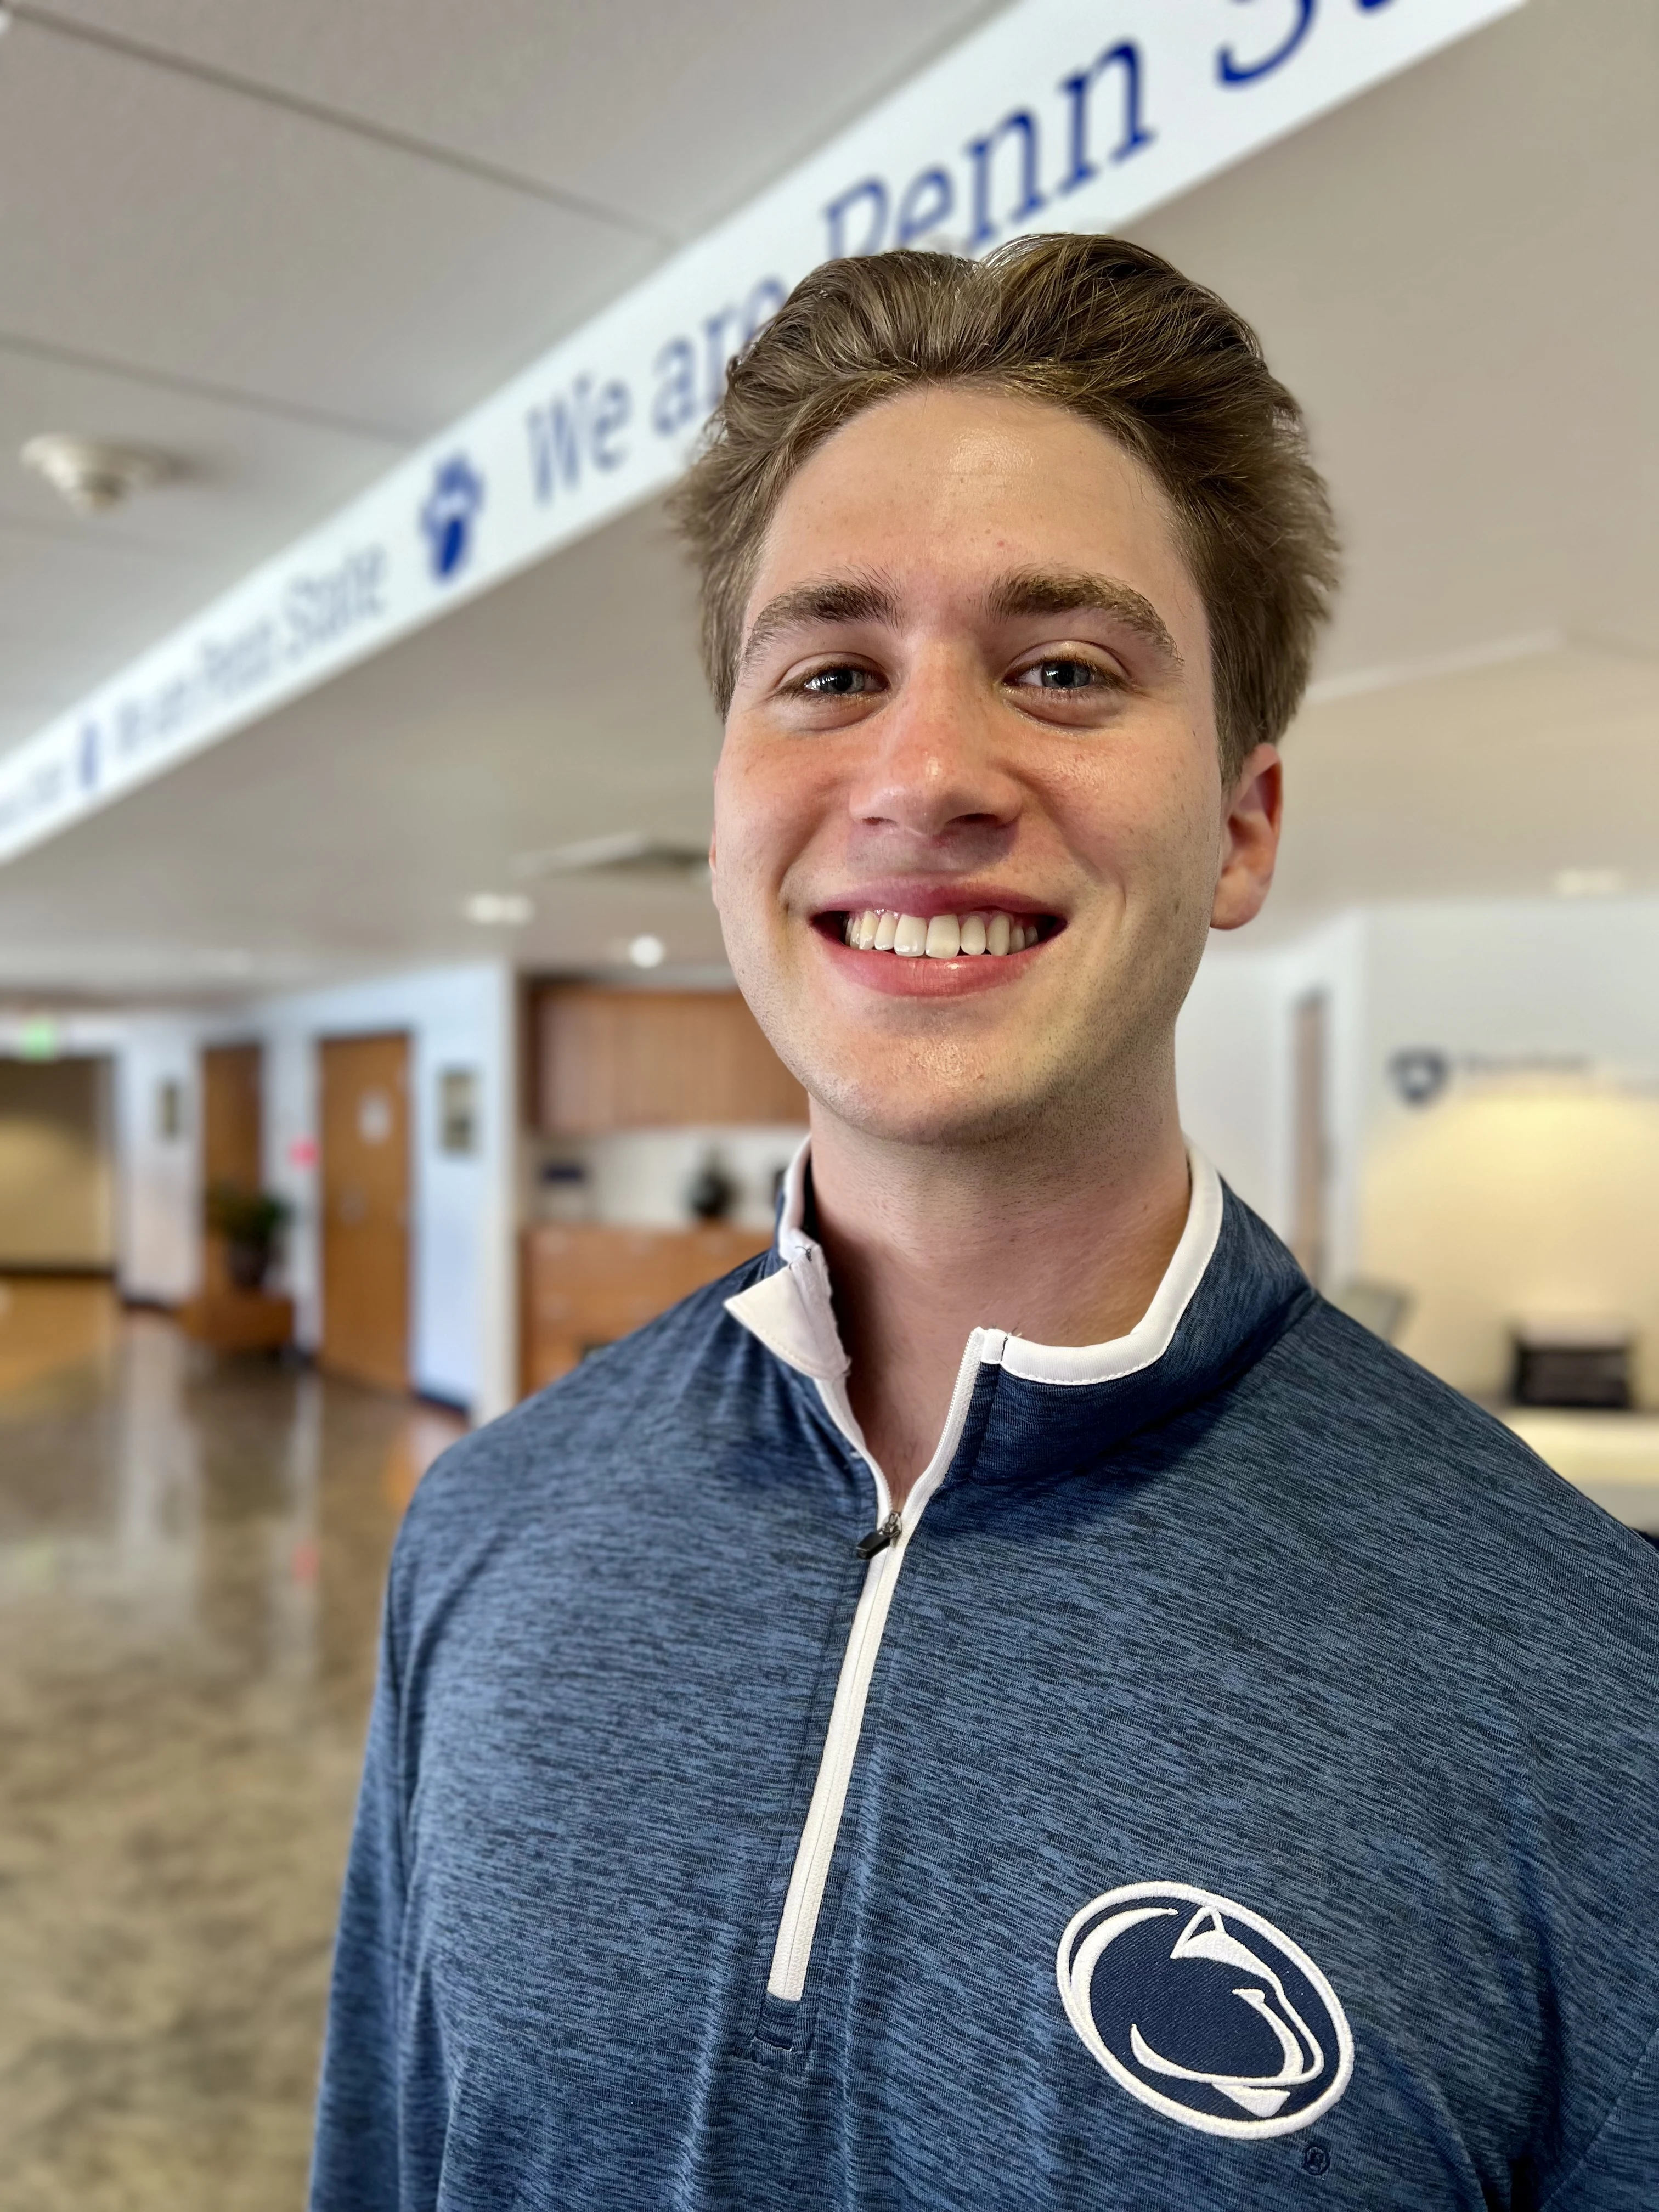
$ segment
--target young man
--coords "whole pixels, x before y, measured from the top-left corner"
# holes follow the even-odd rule
[[[504,2208],[1480,2208],[1627,2212],[1659,2203],[1658,1560],[1482,1414],[1334,1312],[1179,1135],[1172,1029],[1209,930],[1248,921],[1269,886],[1280,812],[1277,739],[1296,707],[1334,568],[1327,512],[1291,402],[1237,317],[1150,254],[1109,239],[1040,239],[975,265],[909,254],[828,266],[806,281],[742,362],[681,508],[704,574],[710,668],[727,720],[715,802],[715,894],[738,981],[812,1105],[774,1249],[453,1452],[422,1486],[397,1550],[362,1804],[343,1905],[314,2179],[318,2212]]]

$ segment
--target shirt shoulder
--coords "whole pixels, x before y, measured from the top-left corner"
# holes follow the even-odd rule
[[[765,1252],[694,1292],[627,1337],[592,1352],[575,1369],[445,1451],[422,1479],[398,1535],[395,1570],[403,1573],[507,1537],[602,1485],[620,1455],[635,1468],[644,1449],[671,1460],[688,1461],[733,1426],[753,1426],[776,1391],[769,1356],[725,1310],[725,1300],[760,1278],[772,1258]]]
[[[1249,1427],[1293,1444],[1301,1507],[1325,1526],[1327,1540],[1448,1629],[1464,1622],[1494,1649],[1515,1643],[1540,1655],[1577,1649],[1622,1661],[1659,1681],[1659,1550],[1566,1481],[1501,1421],[1322,1299],[1315,1299],[1245,1379],[1239,1397]]]

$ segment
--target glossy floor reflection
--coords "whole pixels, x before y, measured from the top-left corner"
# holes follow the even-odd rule
[[[0,2212],[290,2212],[303,2201],[311,2105],[332,1925],[372,1680],[380,1590],[396,1522],[419,1474],[459,1424],[389,1397],[261,1363],[211,1363],[159,1316],[120,1315],[100,1286],[10,1282],[0,1293]]]

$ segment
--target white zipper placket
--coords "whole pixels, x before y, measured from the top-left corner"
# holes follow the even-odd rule
[[[933,1456],[911,1491],[890,1540],[871,1558],[843,1657],[815,1785],[794,1860],[766,1985],[769,1996],[790,2003],[799,2002],[803,1991],[859,1743],[867,1697],[897,1578],[921,1516],[956,1456],[987,1340],[1002,1333],[975,1328],[965,1348],[944,1428]],[[882,1470],[866,1449],[847,1404],[844,1386],[819,1383],[821,1395],[836,1424],[872,1471],[879,1530],[892,1518],[889,1484]]]

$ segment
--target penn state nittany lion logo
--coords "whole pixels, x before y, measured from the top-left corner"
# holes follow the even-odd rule
[[[464,454],[456,454],[439,464],[429,495],[420,513],[421,526],[428,539],[430,564],[435,579],[447,581],[464,565],[471,551],[474,523],[484,496],[483,482]]]
[[[1142,2103],[1182,2124],[1212,2134],[1249,2139],[1302,2130],[1335,2104],[1347,2087],[1353,2064],[1353,2039],[1343,2008],[1327,1978],[1304,1951],[1264,1917],[1221,1896],[1176,1882],[1141,1882],[1104,1893],[1074,1916],[1060,1943],[1056,1969],[1064,2007],[1081,2040],[1115,2082]]]

